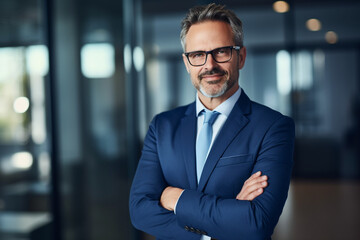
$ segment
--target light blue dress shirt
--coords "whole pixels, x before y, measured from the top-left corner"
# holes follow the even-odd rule
[[[211,144],[209,148],[209,152],[216,137],[227,119],[235,104],[239,98],[241,94],[241,88],[239,88],[233,95],[213,110],[219,112],[220,114],[217,118],[212,126],[213,128],[213,134]],[[204,119],[204,115],[202,113],[199,117],[199,113],[206,108],[201,102],[198,96],[196,96],[196,102],[197,124],[197,138],[199,134],[203,124]]]
[[[213,134],[210,146],[207,155],[208,155],[216,138],[222,127],[226,121],[235,104],[239,98],[241,94],[241,89],[239,86],[239,89],[229,98],[213,110],[219,112],[220,114],[217,118],[212,126],[213,130]],[[204,114],[198,114],[203,110],[207,108],[201,103],[201,102],[198,96],[197,94],[196,98],[196,102],[197,124],[197,138],[199,134],[203,124],[204,118]],[[209,236],[203,235],[200,240],[208,240],[212,239]]]
[[[222,127],[226,121],[235,104],[238,100],[241,94],[241,89],[239,86],[239,89],[230,97],[212,111],[216,111],[220,113],[219,115],[212,126],[213,130],[213,134],[211,142],[208,153],[207,155],[208,155],[216,138]],[[204,115],[203,114],[199,115],[200,112],[206,108],[201,102],[197,94],[196,97],[196,103],[197,125],[197,138],[199,134],[203,124],[204,119]],[[208,236],[203,235],[200,240],[209,240],[212,239]],[[177,203],[175,205],[174,212],[176,215],[176,207]],[[181,196],[182,195],[180,195],[179,200]]]

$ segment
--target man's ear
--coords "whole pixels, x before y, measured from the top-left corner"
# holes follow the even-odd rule
[[[189,63],[187,57],[186,58],[185,54],[182,54],[184,64],[185,64],[186,69],[189,74],[190,72],[189,67]]]
[[[239,65],[239,67],[238,65],[239,69],[242,69],[244,67],[246,56],[246,49],[245,47],[241,47],[241,48],[239,51],[238,56],[239,60],[238,58],[239,62],[238,60]]]

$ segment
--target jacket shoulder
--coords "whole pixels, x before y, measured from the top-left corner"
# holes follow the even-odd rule
[[[155,116],[156,119],[159,120],[174,120],[182,118],[184,115],[191,114],[192,111],[191,110],[195,107],[195,103],[193,103],[186,105],[182,106],[166,111],[160,113]]]
[[[193,103],[175,108],[167,111],[162,112],[156,115],[155,116],[152,121],[150,125],[157,126],[165,126],[170,124],[170,125],[174,126],[178,125],[180,121],[184,116],[194,114],[195,117],[195,104],[193,101]]]
[[[269,107],[253,101],[251,101],[251,109],[252,109],[251,113],[255,119],[258,119],[262,121],[267,120],[270,122],[268,123],[274,122],[280,119],[289,122],[293,125],[294,123],[293,119],[291,117],[284,115],[278,111],[275,110]]]

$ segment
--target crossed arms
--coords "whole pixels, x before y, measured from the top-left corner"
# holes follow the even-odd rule
[[[274,122],[263,138],[252,171],[253,175],[246,181],[237,196],[233,198],[226,198],[189,189],[184,190],[180,187],[170,186],[165,179],[157,150],[157,132],[155,120],[150,126],[144,145],[143,151],[133,183],[130,195],[130,214],[132,222],[135,227],[160,239],[199,239],[201,233],[217,239],[269,239],[281,213],[286,199],[289,185],[292,165],[292,157],[294,134],[293,121],[286,117],[281,117]],[[185,230],[187,226],[201,230],[198,235]],[[176,214],[172,211],[177,201]]]
[[[246,180],[240,192],[236,197],[237,200],[246,200],[251,201],[255,199],[255,198],[263,193],[264,189],[267,185],[267,176],[265,175],[261,176],[261,171],[257,171],[259,172],[254,173],[251,177]],[[183,189],[170,186],[166,187],[161,196],[160,201],[161,206],[170,211],[174,211],[176,204],[184,189]]]

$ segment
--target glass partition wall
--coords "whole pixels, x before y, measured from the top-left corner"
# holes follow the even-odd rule
[[[59,0],[5,1],[0,2],[0,239],[6,240],[43,239],[72,239],[76,240],[105,239],[136,239],[137,233],[130,224],[128,209],[128,193],[140,150],[141,138],[139,131],[146,127],[139,125],[138,118],[144,115],[144,94],[139,94],[145,86],[143,73],[144,59],[141,42],[141,5],[136,1],[127,0],[121,1],[81,1]]]
[[[143,84],[141,60],[142,53],[139,33],[141,29],[140,21],[141,17],[140,5],[135,1],[93,0],[89,1],[55,0],[53,6],[54,16],[54,24],[53,28],[56,93],[57,123],[59,158],[59,176],[62,237],[69,240],[126,239],[135,239],[137,233],[130,223],[128,208],[128,197],[130,185],[140,150],[139,121],[142,105],[139,87]]]
[[[50,145],[51,139],[49,120],[49,110],[48,81],[49,71],[48,50],[45,38],[45,25],[44,6],[42,2],[34,0],[28,1],[0,1],[0,239],[27,239],[43,233],[40,229],[49,229],[53,218],[50,197],[52,188],[50,183],[51,163]]]

